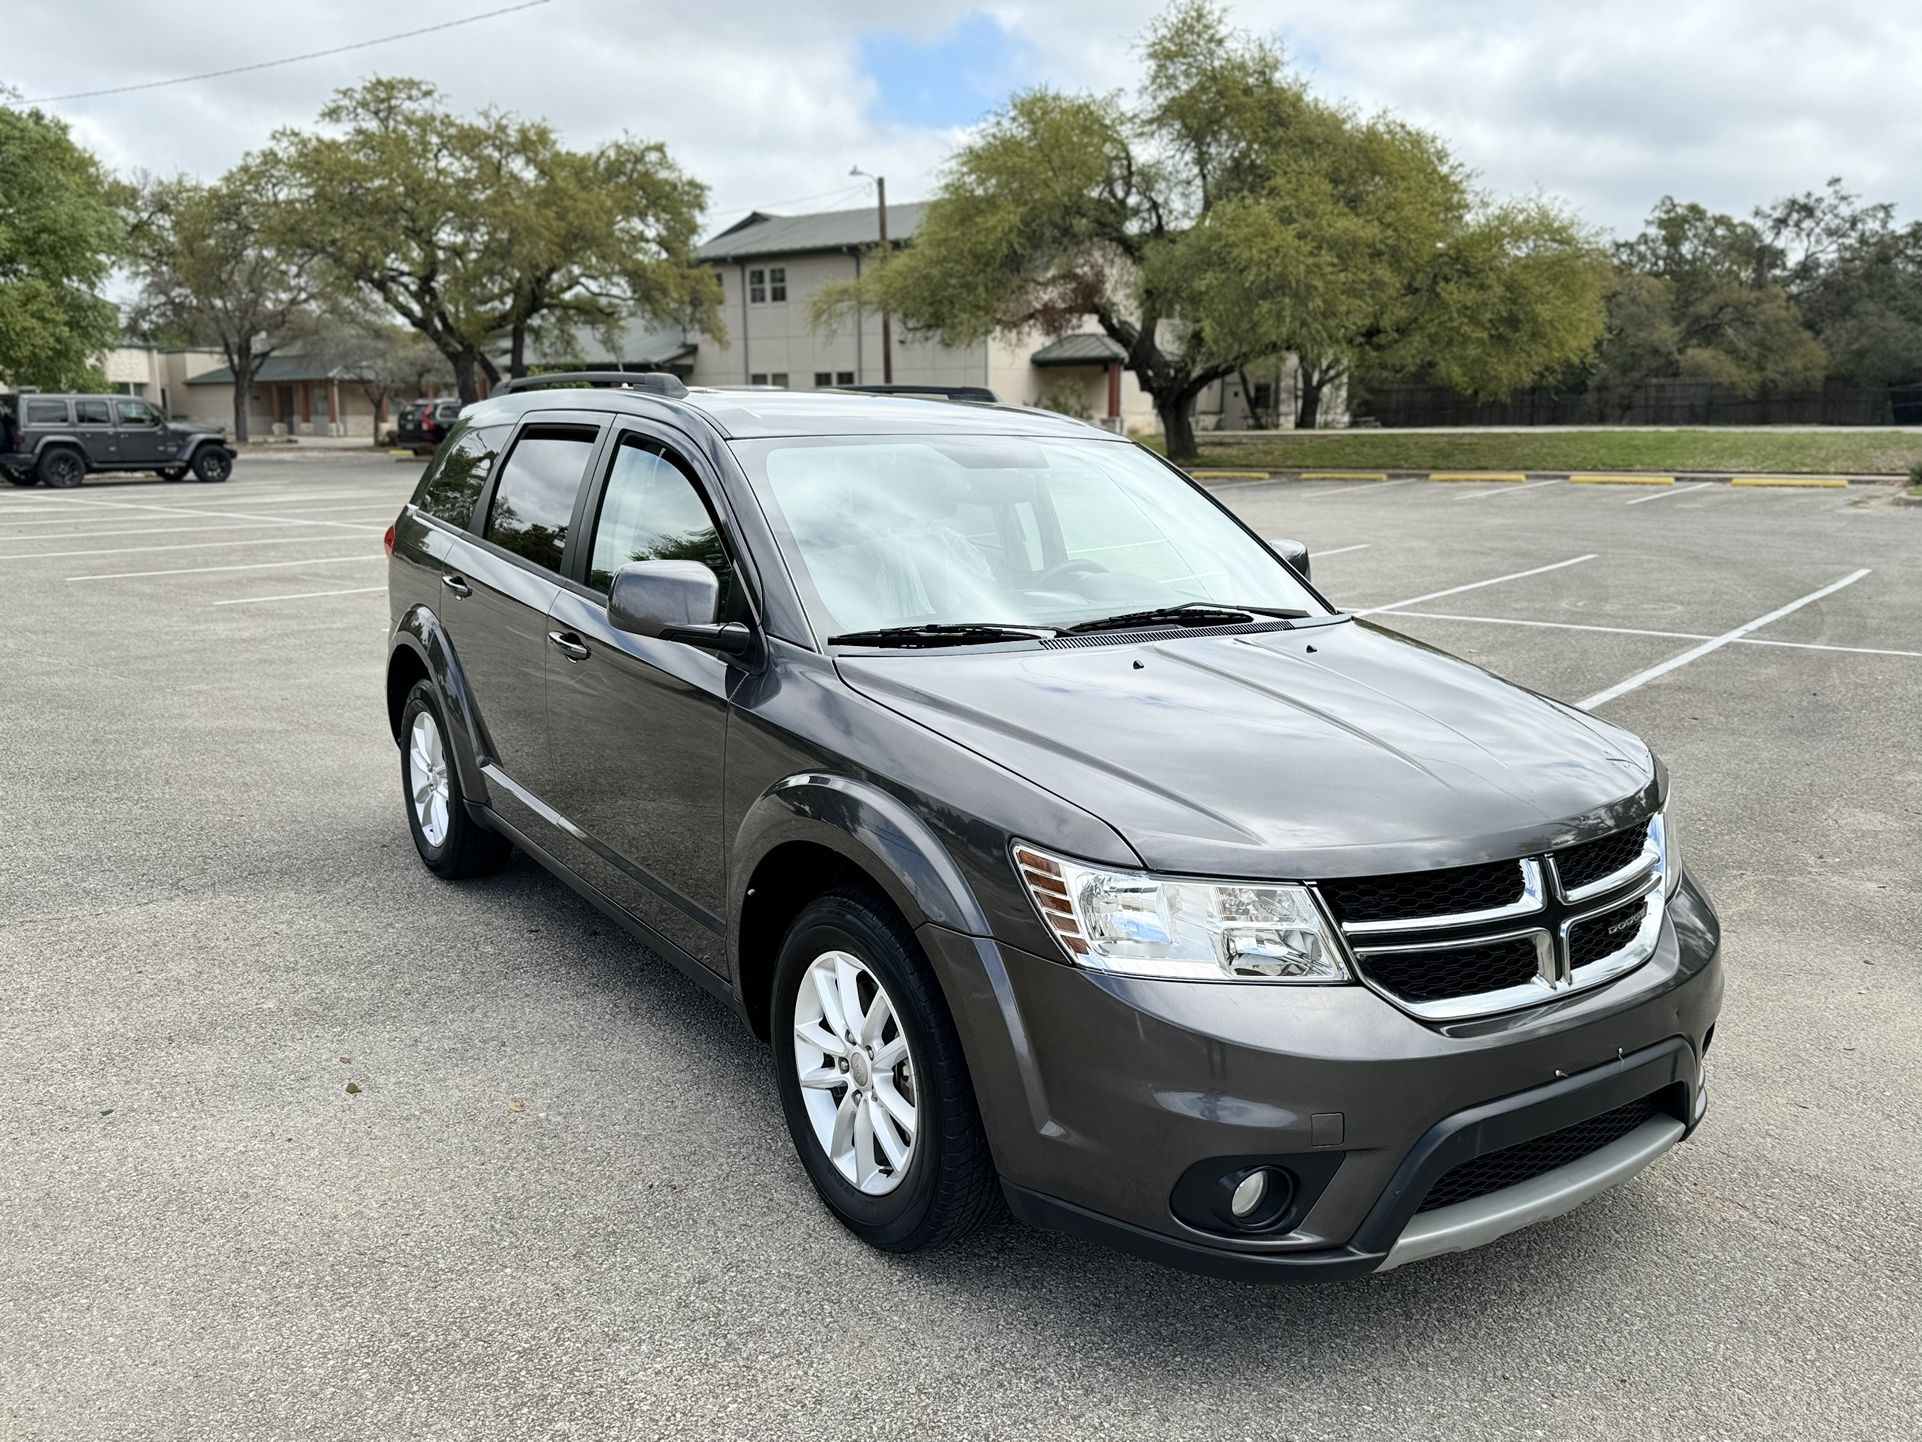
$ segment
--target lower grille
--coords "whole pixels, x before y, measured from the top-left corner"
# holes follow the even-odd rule
[[[1587,1156],[1629,1135],[1661,1110],[1653,1094],[1552,1133],[1463,1161],[1435,1182],[1417,1211],[1424,1212],[1482,1197],[1532,1179]]]
[[[1580,968],[1614,955],[1633,940],[1646,917],[1651,901],[1644,897],[1573,924],[1569,931],[1568,962],[1571,968]]]
[[[1358,962],[1377,985],[1405,1001],[1417,1004],[1480,994],[1526,984],[1538,976],[1541,964],[1535,941],[1526,936],[1476,945],[1404,952],[1361,953]]]

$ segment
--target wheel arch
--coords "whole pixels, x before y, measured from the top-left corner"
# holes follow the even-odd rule
[[[469,802],[485,802],[489,795],[480,769],[483,750],[477,730],[471,695],[452,642],[435,614],[424,605],[415,605],[403,617],[394,634],[385,679],[385,699],[390,732],[397,746],[401,743],[401,720],[408,693],[419,680],[429,680],[438,691],[462,791]]]
[[[808,901],[835,886],[853,883],[868,885],[898,913],[910,930],[931,922],[958,931],[981,935],[988,930],[985,914],[963,872],[939,837],[902,802],[874,784],[842,776],[807,773],[786,778],[758,797],[739,830],[730,873],[730,927],[736,996],[754,1034],[766,1040],[775,958],[789,926]]]

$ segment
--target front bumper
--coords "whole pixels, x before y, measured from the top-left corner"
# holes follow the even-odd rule
[[[1603,987],[1518,1013],[1443,1024],[1421,1023],[1360,986],[1302,987],[1156,982],[1106,976],[930,926],[922,932],[960,1029],[1004,1189],[1016,1214],[1209,1275],[1284,1281],[1347,1277],[1478,1244],[1573,1206],[1631,1175],[1692,1130],[1702,1116],[1701,1052],[1722,1000],[1718,925],[1706,898],[1686,879],[1671,902],[1655,954],[1637,970]],[[1419,1214],[1431,1183],[1458,1162],[1554,1131],[1659,1092],[1659,1114],[1582,1162],[1472,1201]],[[1171,1198],[1184,1174],[1257,1157],[1313,1181],[1285,1231],[1234,1236],[1178,1217]]]

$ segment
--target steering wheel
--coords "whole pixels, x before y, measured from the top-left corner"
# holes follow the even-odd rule
[[[1047,589],[1057,582],[1073,575],[1108,571],[1107,567],[1089,558],[1078,557],[1068,559],[1048,567],[1036,575],[1030,585],[1030,589]]]

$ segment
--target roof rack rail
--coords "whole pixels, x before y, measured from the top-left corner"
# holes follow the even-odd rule
[[[642,391],[678,399],[688,394],[687,388],[678,377],[666,372],[578,371],[532,375],[510,379],[494,389],[493,395],[510,394],[552,387],[622,388]]]
[[[948,386],[933,384],[864,384],[838,386],[834,388],[840,391],[911,397],[922,396],[958,401],[982,402],[1000,404],[1000,397],[991,389],[984,386]]]

